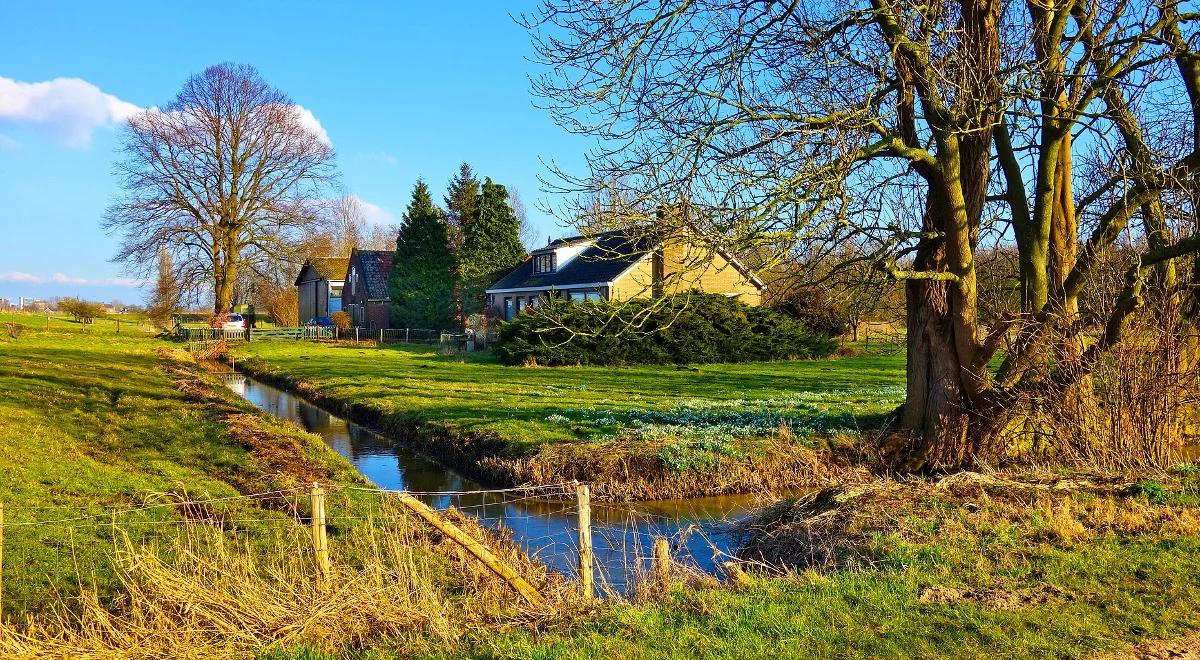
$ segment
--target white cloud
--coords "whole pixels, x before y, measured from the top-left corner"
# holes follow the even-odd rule
[[[116,277],[92,279],[69,275],[59,272],[54,273],[48,277],[39,276],[23,272],[15,271],[0,273],[0,282],[18,283],[35,285],[54,284],[61,284],[92,286],[119,286],[137,288],[145,286],[148,282],[140,279],[124,277]]]
[[[383,226],[389,226],[397,224],[397,220],[393,214],[382,207],[364,200],[354,195],[354,197],[362,208],[364,218],[369,224]]]
[[[34,283],[32,284],[42,283],[43,280],[31,274],[22,272],[7,272],[5,273],[0,273],[0,282]]]
[[[49,281],[56,284],[86,284],[87,282],[86,278],[69,276],[65,274],[56,272],[51,276]]]
[[[90,145],[93,132],[99,128],[112,128],[147,110],[103,91],[94,84],[78,78],[58,78],[42,82],[26,83],[0,76],[0,124],[29,127],[38,130],[71,147],[85,147]],[[326,144],[332,144],[327,132],[311,111],[301,105],[295,105],[297,120]],[[0,134],[0,149],[12,148],[18,144],[7,136]]]
[[[118,125],[144,109],[103,92],[93,84],[79,78],[58,78],[43,82],[28,83],[0,77],[0,122],[33,127],[72,147],[84,147],[89,146],[94,129]]]
[[[299,105],[295,105],[298,121],[304,128],[313,133],[323,142],[328,145],[333,145],[326,131],[311,111],[304,107]]]

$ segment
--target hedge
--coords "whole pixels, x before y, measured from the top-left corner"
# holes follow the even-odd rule
[[[803,322],[766,308],[751,306],[727,296],[694,292],[654,300],[639,299],[617,303],[603,301],[573,302],[552,298],[539,308],[525,311],[512,321],[501,324],[495,352],[504,364],[580,365],[681,364],[783,360],[829,356],[838,346],[831,337],[810,331]]]

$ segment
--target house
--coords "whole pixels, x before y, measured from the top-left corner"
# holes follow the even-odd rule
[[[395,252],[384,250],[364,250],[354,249],[351,254],[345,276],[345,285],[342,292],[346,310],[349,314],[354,327],[366,328],[371,334],[389,326],[390,296],[388,289],[388,280]]]
[[[552,295],[577,300],[625,300],[642,297],[656,297],[695,289],[734,296],[753,306],[759,304],[765,284],[729,253],[680,240],[663,242],[624,230],[615,230],[588,236],[578,236],[551,241],[547,246],[533,251],[529,258],[485,291],[488,316],[510,320],[515,313]]]
[[[312,257],[307,260],[301,268],[295,282],[297,288],[299,320],[303,324],[315,317],[327,317],[342,309],[343,282],[349,259],[333,257]]]

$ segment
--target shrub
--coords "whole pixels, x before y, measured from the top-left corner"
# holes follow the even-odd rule
[[[827,294],[819,289],[809,288],[800,288],[775,306],[776,310],[802,322],[814,332],[829,336],[839,336],[846,333],[850,326],[848,316]]]
[[[592,301],[577,303],[555,298],[500,325],[496,354],[506,364],[572,365],[673,364],[733,362],[823,357],[832,353],[837,344],[827,336],[810,331],[804,323],[766,308],[753,307],[727,296],[692,292],[655,300],[641,299],[618,303]]]
[[[344,311],[339,311],[332,314],[331,319],[335,326],[340,331],[347,331],[351,326],[351,319],[349,314]]]

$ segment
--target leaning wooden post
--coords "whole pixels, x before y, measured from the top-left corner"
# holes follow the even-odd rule
[[[668,589],[670,585],[671,562],[668,538],[663,537],[655,537],[653,544],[653,572],[655,580],[659,588],[664,591]]]
[[[590,487],[584,483],[576,486],[578,518],[579,569],[582,594],[586,600],[594,599],[594,560],[590,519]]]
[[[407,492],[397,492],[396,497],[401,503],[466,550],[508,583],[512,588],[532,604],[541,605],[546,601],[531,584],[500,560],[485,546],[463,531],[452,522],[443,518],[433,509]]]
[[[312,540],[317,562],[323,577],[328,577],[331,570],[327,537],[325,506],[325,492],[318,484],[314,483],[311,490],[310,496],[312,512],[311,525]]]

